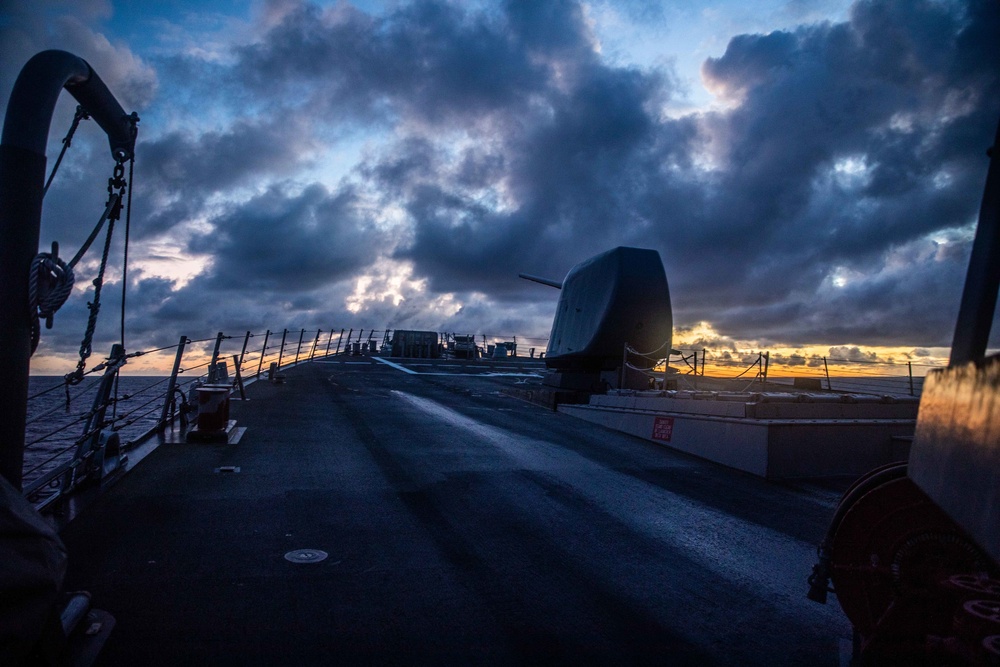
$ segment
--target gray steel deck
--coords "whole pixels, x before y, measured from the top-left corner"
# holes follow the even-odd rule
[[[248,430],[239,445],[164,445],[63,530],[70,557],[68,588],[91,590],[96,605],[113,613],[118,623],[102,655],[102,665],[188,664],[695,664],[838,665],[850,628],[835,601],[825,607],[805,600],[805,580],[839,494],[819,486],[770,483],[502,395],[497,390],[518,378],[408,374],[386,365],[349,359],[289,368],[287,385],[255,384],[248,388],[249,402],[233,404],[233,414]],[[327,551],[330,557],[321,563],[293,564],[282,555],[302,547]],[[411,367],[418,372],[462,372],[439,367]],[[215,469],[239,465],[240,473],[215,473]]]

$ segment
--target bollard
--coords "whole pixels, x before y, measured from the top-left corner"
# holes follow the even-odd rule
[[[210,386],[204,386],[196,388],[198,409],[197,426],[199,431],[207,432],[214,431],[225,431],[228,421],[228,399],[229,391],[228,387]]]
[[[225,384],[229,381],[227,361],[217,361],[210,368],[209,376],[210,380],[209,384]]]

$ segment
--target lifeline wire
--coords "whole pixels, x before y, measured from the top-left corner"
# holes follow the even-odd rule
[[[128,255],[132,200],[132,193],[134,189],[134,165],[135,159],[133,155],[130,161],[129,174],[129,182],[127,195],[124,247],[122,289],[121,320],[120,324],[121,332],[120,341],[123,348],[125,348],[125,330],[126,296]]]

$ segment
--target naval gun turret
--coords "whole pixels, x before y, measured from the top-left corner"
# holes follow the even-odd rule
[[[662,261],[657,250],[628,247],[616,247],[573,266],[562,282],[521,274],[523,278],[561,289],[546,352],[546,366],[550,371],[544,381],[550,387],[582,391],[599,391],[608,387],[630,386],[645,389],[646,377],[639,371],[631,375],[625,363],[625,347],[642,352],[650,352],[665,357],[670,350],[672,335],[672,315],[668,285]],[[629,357],[628,365],[643,369],[651,368],[654,362],[643,356]]]

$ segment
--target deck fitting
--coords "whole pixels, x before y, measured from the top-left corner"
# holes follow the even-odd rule
[[[285,559],[294,563],[316,563],[324,560],[329,556],[326,552],[314,549],[299,549],[288,552],[284,556]]]

